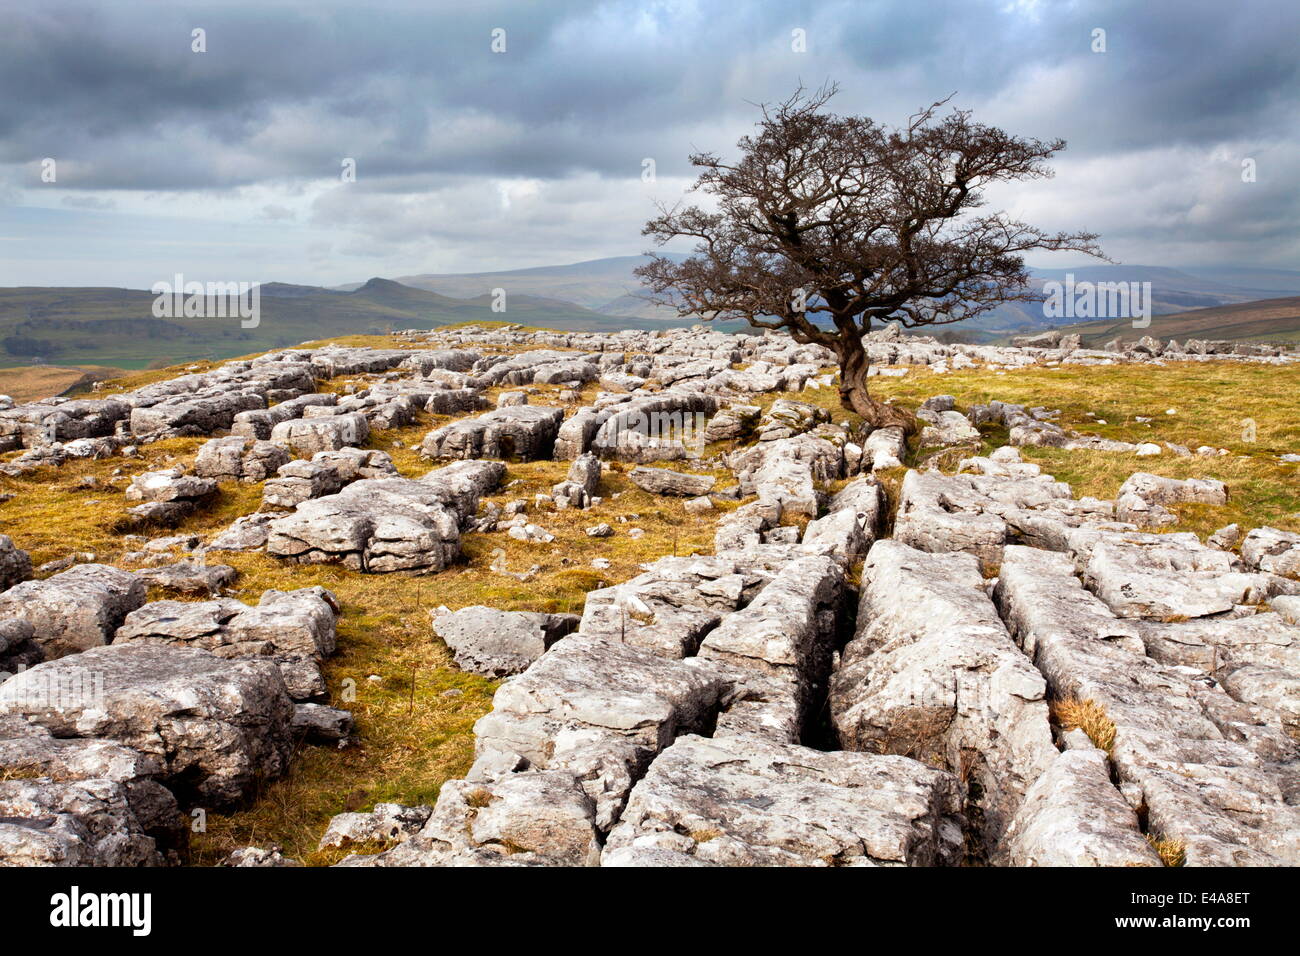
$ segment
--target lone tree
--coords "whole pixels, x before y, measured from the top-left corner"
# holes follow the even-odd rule
[[[696,206],[665,208],[643,228],[659,245],[684,236],[698,240],[692,257],[678,263],[658,254],[636,271],[651,289],[650,300],[675,307],[681,315],[744,320],[756,328],[788,330],[796,342],[821,344],[836,353],[841,374],[840,402],[872,426],[901,425],[910,431],[916,424],[908,413],[872,398],[867,387],[869,357],[863,340],[874,324],[896,319],[907,328],[960,322],[1012,300],[1041,300],[1030,288],[1022,254],[1031,250],[1071,250],[1104,258],[1091,233],[1049,234],[1000,213],[980,214],[981,190],[987,183],[1050,177],[1045,160],[1064,148],[1065,142],[1024,139],[972,121],[970,111],[956,110],[939,119],[942,100],[912,116],[905,129],[884,128],[865,116],[837,116],[822,109],[837,90],[827,85],[810,95],[801,88],[778,107],[763,107],[757,132],[739,140],[740,160],[729,165],[711,153],[692,154],[690,163],[703,169],[694,187],[716,197],[716,212]]]

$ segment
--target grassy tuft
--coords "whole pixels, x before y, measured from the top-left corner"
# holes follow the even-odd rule
[[[1160,858],[1166,867],[1183,867],[1186,862],[1186,842],[1180,839],[1158,837],[1152,834],[1146,834],[1146,840]]]
[[[1066,698],[1051,702],[1051,709],[1053,717],[1064,730],[1082,729],[1097,747],[1109,754],[1113,747],[1116,735],[1116,727],[1101,705],[1090,699],[1082,701],[1072,698]]]

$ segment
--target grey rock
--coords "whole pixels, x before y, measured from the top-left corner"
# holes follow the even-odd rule
[[[46,779],[0,780],[0,866],[157,866],[176,861],[166,839],[179,831],[180,816],[174,799],[164,788],[148,781],[133,785],[102,779],[56,782]]]
[[[184,475],[180,467],[170,469],[143,473],[134,477],[124,495],[128,501],[140,501],[154,503],[167,503],[183,501],[196,502],[217,492],[217,483],[211,479]]]
[[[715,477],[707,475],[691,474],[665,469],[638,466],[628,473],[629,480],[640,488],[653,494],[672,495],[690,497],[707,494],[717,482]]]
[[[1271,573],[1300,578],[1300,534],[1280,531],[1274,528],[1265,527],[1252,530],[1241,544],[1241,557],[1248,567]]]
[[[27,552],[16,547],[9,536],[0,534],[0,591],[3,591],[30,578],[32,569],[30,558]]]
[[[432,814],[420,832],[380,855],[348,857],[340,866],[595,866],[600,858],[599,832],[595,824],[595,804],[572,774],[561,771],[510,773],[492,780],[452,780],[443,785]]]
[[[523,672],[553,644],[576,628],[579,618],[575,615],[501,611],[490,607],[474,606],[451,612],[444,608],[433,615],[433,630],[449,647],[458,666],[463,670],[490,677],[505,677]]]
[[[138,576],[161,588],[192,594],[216,595],[234,583],[239,573],[232,567],[224,564],[202,565],[186,561],[136,571]]]
[[[279,847],[263,848],[249,846],[234,850],[221,862],[220,866],[231,867],[249,867],[268,868],[297,867],[301,865],[298,861],[286,858]]]
[[[318,703],[295,703],[291,726],[292,733],[314,743],[344,741],[350,736],[354,728],[354,718],[351,712],[345,709],[331,707]]]
[[[318,845],[318,849],[368,843],[393,842],[415,834],[426,824],[433,810],[430,805],[408,806],[392,803],[379,803],[368,813],[351,812],[336,815],[331,820]]]
[[[266,660],[225,660],[194,648],[122,645],[90,649],[73,657],[37,665],[0,684],[0,714],[20,714],[62,738],[97,738],[115,741],[164,762],[160,782],[208,806],[229,806],[251,793],[259,779],[275,778],[286,769],[291,751],[290,721],[294,710],[277,667]]]
[[[928,554],[889,540],[875,543],[864,566],[858,632],[843,652],[842,663],[832,679],[830,711],[841,746],[851,750],[905,754],[949,770],[972,782],[968,802],[979,809],[981,835],[988,850],[994,849],[1029,788],[1056,756],[1049,725],[1045,681],[1013,642],[988,595],[975,556],[961,553]]]
[[[21,583],[0,594],[0,617],[24,621],[32,627],[32,638],[51,657],[58,657],[106,644],[127,614],[144,604],[146,593],[145,582],[130,572],[99,564],[85,564],[75,566],[48,579]]]
[[[428,433],[420,445],[421,455],[427,458],[517,458],[526,460],[550,458],[564,412],[560,407],[518,405],[499,408],[477,417],[456,421]]]
[[[582,787],[595,804],[597,826],[606,831],[617,818],[629,790],[651,758],[679,735],[704,729],[715,712],[726,685],[720,680],[683,664],[625,644],[576,635],[560,640],[525,673],[504,684],[496,693],[492,711],[476,723],[476,755],[480,761],[495,754],[518,754],[534,769],[563,770],[581,780]]]
[[[294,453],[298,457],[309,458],[321,451],[333,451],[349,446],[360,446],[369,439],[370,427],[364,415],[353,412],[328,417],[295,419],[276,424],[272,430],[270,440]]]
[[[602,865],[829,866],[933,865],[954,862],[960,853],[961,834],[956,782],[951,775],[904,757],[822,752],[799,746],[743,737],[710,740],[696,736],[682,736],[653,762],[645,778],[635,786],[619,824],[610,834],[602,855]]]
[[[339,562],[352,569],[376,573],[396,571],[428,572],[442,570],[459,555],[461,524],[477,510],[479,497],[496,486],[505,470],[500,462],[461,462],[430,472],[418,480],[399,478],[358,480],[337,493],[302,503],[294,513],[273,520],[268,527],[267,553],[305,563]]]
[[[272,442],[235,435],[210,440],[200,448],[194,463],[194,471],[196,476],[221,480],[263,481],[289,460],[290,456],[286,449]]]
[[[1102,750],[1070,750],[1058,755],[1030,789],[1010,825],[1000,855],[1009,866],[1133,866],[1156,867],[1163,865],[1140,831],[1136,814],[1110,781],[1108,763]]]

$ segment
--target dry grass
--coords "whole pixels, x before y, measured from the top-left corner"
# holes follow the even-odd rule
[[[122,370],[103,366],[73,366],[69,367],[42,365],[0,368],[0,394],[7,394],[17,403],[33,402],[61,394],[89,376],[104,378],[122,374]]]
[[[1080,701],[1072,697],[1051,701],[1051,713],[1056,722],[1066,731],[1082,729],[1096,746],[1109,754],[1113,747],[1117,729],[1103,707],[1091,699]]]
[[[1022,457],[1069,484],[1076,495],[1113,499],[1121,483],[1137,470],[1175,478],[1203,477],[1223,480],[1231,493],[1227,505],[1179,504],[1167,506],[1181,521],[1169,531],[1193,531],[1204,536],[1234,521],[1246,530],[1264,525],[1300,532],[1300,466],[1279,462],[1280,454],[1300,452],[1300,365],[1280,367],[1229,362],[1187,363],[1157,368],[1137,365],[1038,367],[1012,371],[973,369],[941,375],[913,368],[905,378],[873,377],[870,388],[879,396],[913,407],[934,394],[952,394],[960,410],[992,399],[1061,410],[1056,422],[1067,429],[1130,442],[1169,442],[1195,449],[1202,445],[1228,449],[1229,456],[1179,458],[1167,450],[1158,457],[1039,448],[1021,448]],[[828,408],[836,422],[858,423],[857,417],[839,408],[837,390],[822,388],[783,396]],[[984,426],[981,454],[1006,442],[1005,428]],[[1247,417],[1255,422],[1255,442],[1244,441],[1242,422]],[[780,395],[769,395],[755,400],[766,407]]]
[[[1185,865],[1186,859],[1186,842],[1180,839],[1158,837],[1152,834],[1146,834],[1146,840],[1160,858],[1166,867],[1181,867]]]
[[[0,767],[0,783],[21,780],[36,779],[45,775],[40,767]]]

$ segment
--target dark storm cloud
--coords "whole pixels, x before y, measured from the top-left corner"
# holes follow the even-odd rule
[[[1015,4],[944,0],[932,3],[672,4],[386,4],[195,6],[166,4],[80,5],[37,1],[10,11],[0,47],[0,159],[27,162],[60,151],[83,164],[78,184],[88,188],[223,187],[274,176],[320,176],[326,143],[258,142],[278,125],[298,119],[337,130],[340,149],[364,153],[373,175],[458,171],[554,177],[581,169],[625,175],[627,159],[655,140],[667,146],[661,161],[675,168],[692,132],[720,116],[751,116],[747,100],[782,96],[799,74],[813,85],[833,76],[845,87],[844,106],[884,112],[896,121],[925,98],[956,90],[962,106],[995,96],[1034,66],[1077,62],[1087,79],[1061,102],[1071,111],[1056,122],[1072,129],[1080,151],[1141,148],[1153,141],[1197,142],[1266,132],[1294,110],[1300,7],[1267,3]],[[790,28],[808,29],[810,53],[801,57],[788,50]],[[1090,30],[1107,29],[1108,53],[1090,53]],[[490,53],[490,29],[506,29],[507,53]],[[191,53],[190,30],[206,29],[208,53]]]
[[[42,157],[58,157],[61,189],[236,192],[250,187],[290,193],[307,181],[337,179],[342,158],[355,157],[359,173],[350,209],[339,195],[318,197],[311,219],[391,242],[386,225],[419,234],[421,217],[469,195],[486,218],[492,179],[519,178],[600,190],[600,181],[636,181],[643,157],[654,157],[660,177],[689,176],[686,156],[695,148],[727,153],[755,117],[753,102],[781,99],[798,83],[840,82],[837,107],[897,124],[921,105],[955,92],[953,104],[1022,134],[1070,140],[1061,172],[1124,171],[1109,189],[1141,199],[1161,172],[1143,168],[1142,155],[1184,150],[1189,190],[1218,182],[1205,157],[1217,150],[1227,179],[1244,154],[1274,158],[1249,196],[1168,195],[1154,202],[1145,223],[1151,237],[1195,227],[1239,233],[1215,241],[1252,241],[1232,219],[1236,202],[1264,217],[1246,231],[1275,236],[1298,209],[1290,176],[1297,151],[1300,5],[1262,0],[1076,3],[1024,0],[727,2],[347,3],[74,3],[10,0],[0,42],[0,186],[26,186],[37,179]],[[539,231],[518,241],[544,247],[552,227],[582,228],[570,214],[530,207],[521,224]],[[1118,210],[1085,225],[1120,236],[1139,232]],[[492,54],[490,30],[505,28],[507,53]],[[191,53],[191,29],[206,30],[207,53]],[[807,30],[807,54],[790,50],[793,28]],[[454,224],[443,220],[424,229],[425,236],[447,238]],[[1106,30],[1106,53],[1089,49],[1094,28]],[[259,205],[287,222],[291,210],[273,201]]]

